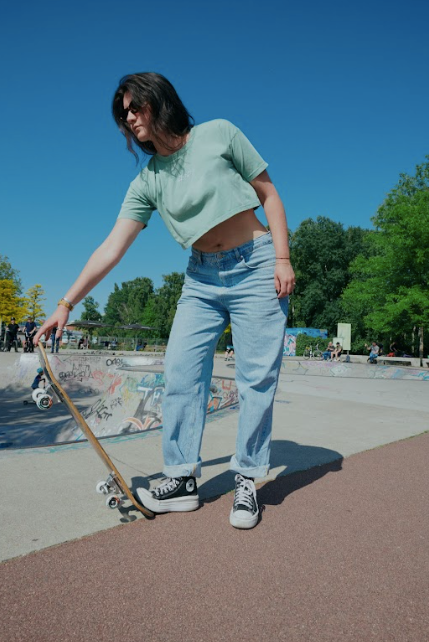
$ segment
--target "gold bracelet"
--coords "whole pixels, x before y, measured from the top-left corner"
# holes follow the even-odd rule
[[[75,306],[68,301],[63,298],[62,298],[58,301],[58,305],[61,305],[65,307],[69,310],[72,311],[74,307]]]
[[[279,260],[289,260],[290,262],[290,257],[276,257],[276,261]]]

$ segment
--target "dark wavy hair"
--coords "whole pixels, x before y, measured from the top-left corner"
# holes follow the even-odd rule
[[[126,120],[126,113],[123,107],[123,98],[125,93],[129,92],[135,105],[141,107],[148,103],[151,107],[152,127],[156,139],[162,134],[178,137],[181,137],[189,133],[194,124],[194,120],[182,102],[172,84],[163,75],[153,72],[143,72],[124,76],[120,81],[112,102],[112,114],[120,130],[125,136],[127,143],[127,149],[138,159],[134,146],[139,148],[148,155],[154,155],[157,151],[152,141],[140,142],[134,135]]]

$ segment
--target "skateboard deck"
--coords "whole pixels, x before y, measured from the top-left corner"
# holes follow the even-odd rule
[[[131,502],[133,506],[148,518],[154,517],[154,513],[139,503],[135,498],[133,494],[123,478],[98,440],[73,402],[55,377],[50,366],[44,347],[39,343],[37,347],[39,354],[39,358],[45,374],[59,400],[65,405],[93,448],[108,470],[109,474],[106,480],[97,484],[96,491],[102,494],[106,495],[106,505],[110,508],[117,508],[123,504],[123,496]]]

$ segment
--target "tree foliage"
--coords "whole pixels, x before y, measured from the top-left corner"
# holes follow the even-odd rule
[[[103,321],[113,326],[137,323],[141,323],[147,303],[153,292],[153,284],[152,280],[146,277],[138,277],[131,281],[123,282],[120,287],[115,283],[114,291],[110,294],[105,308]]]
[[[25,304],[26,314],[34,318],[36,322],[40,323],[44,320],[45,314],[43,306],[42,301],[46,300],[45,293],[41,285],[42,284],[36,284],[27,290],[24,300]]]
[[[398,340],[402,343],[412,336],[418,327],[422,339],[424,328],[429,328],[429,155],[426,162],[417,166],[415,176],[401,174],[399,182],[390,192],[372,220],[376,231],[367,238],[368,250],[367,257],[358,256],[351,266],[352,280],[343,294],[343,305],[347,313],[361,317],[365,329],[376,335]],[[421,340],[420,351],[424,348]]]
[[[22,286],[18,270],[14,269],[9,261],[8,257],[0,254],[0,280],[10,280],[14,282],[16,289],[17,295],[21,295],[22,291]]]
[[[350,280],[349,267],[351,261],[360,253],[364,252],[364,240],[369,231],[356,227],[344,229],[343,225],[325,217],[319,217],[315,220],[305,219],[291,236],[291,253],[297,284],[291,300],[291,312],[289,319],[289,326],[324,328],[331,334],[335,333],[337,323],[343,321],[343,311],[341,303],[341,295]]]
[[[177,304],[181,294],[184,282],[184,273],[173,272],[167,275],[163,275],[163,284],[155,293],[151,302],[154,324],[160,337],[165,338],[169,336],[176,310]]]
[[[0,317],[4,323],[8,323],[13,315],[18,323],[22,321],[26,312],[24,298],[19,296],[19,288],[13,279],[0,279]]]
[[[91,296],[86,296],[83,302],[84,311],[81,315],[81,320],[99,322],[102,320],[102,316],[98,309],[100,304]]]

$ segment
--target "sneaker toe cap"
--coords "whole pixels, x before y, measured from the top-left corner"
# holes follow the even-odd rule
[[[145,500],[153,498],[152,497],[152,495],[150,491],[146,489],[142,488],[137,488],[135,492],[140,502],[144,504]]]
[[[242,529],[253,528],[257,524],[258,520],[259,513],[253,514],[246,510],[231,510],[230,517],[230,524],[236,528],[244,528]]]

